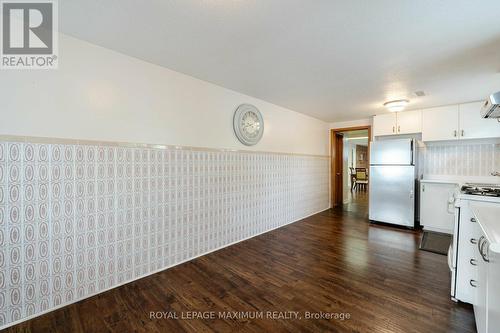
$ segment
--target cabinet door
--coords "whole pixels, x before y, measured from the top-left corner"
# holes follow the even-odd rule
[[[392,135],[396,134],[396,117],[397,119],[396,113],[389,113],[391,114],[376,115],[373,119],[373,128],[374,136]]]
[[[448,106],[432,108],[422,110],[422,141],[454,140],[458,139],[458,121],[459,117],[458,113],[458,105],[451,106]]]
[[[422,114],[420,110],[414,111],[406,111],[397,113],[397,134],[407,134],[420,133],[422,130]]]
[[[420,205],[420,223],[425,230],[444,233],[453,234],[454,222],[454,214],[448,212],[449,199],[453,194],[457,187],[457,185],[455,184],[422,183],[421,182],[420,190],[421,188]]]
[[[488,274],[488,263],[484,261],[476,246],[477,268],[477,279],[476,283],[477,287],[476,294],[476,302],[472,305],[474,305],[474,311],[476,323],[477,333],[486,333],[488,325],[487,324],[487,296],[488,282],[487,278]],[[485,237],[483,233],[481,233],[480,240]]]
[[[463,302],[477,305],[477,288],[478,282],[477,267],[480,257],[478,259],[477,245],[480,235],[480,229],[467,203],[460,206],[460,216],[458,230],[459,229],[456,268],[456,298]]]
[[[488,333],[494,333],[500,326],[500,288],[498,288],[498,281],[500,281],[500,254],[490,251],[489,256],[488,273],[487,280],[492,282],[487,284],[487,309],[488,313],[487,318],[487,323]]]
[[[460,139],[494,138],[500,137],[500,123],[495,119],[485,119],[480,116],[480,110],[483,103],[481,102],[474,102],[476,103],[459,104],[459,109]]]

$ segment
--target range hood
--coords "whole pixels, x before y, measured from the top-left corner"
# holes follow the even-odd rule
[[[484,118],[500,118],[500,91],[490,95],[483,105],[481,109],[481,116]]]

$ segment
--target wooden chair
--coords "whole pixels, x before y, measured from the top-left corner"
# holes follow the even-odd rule
[[[355,171],[356,171],[355,176],[356,180],[355,181],[354,189],[360,188],[358,189],[366,190],[367,184],[368,184],[368,180],[367,169],[365,168],[356,168]]]

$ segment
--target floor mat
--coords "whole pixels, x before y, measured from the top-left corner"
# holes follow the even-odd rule
[[[428,231],[424,231],[420,245],[420,249],[426,251],[432,252],[440,254],[447,255],[449,247],[452,241],[452,235],[447,234]]]

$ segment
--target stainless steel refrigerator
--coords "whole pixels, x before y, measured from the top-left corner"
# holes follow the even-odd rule
[[[369,190],[369,219],[373,221],[381,222],[415,228],[415,209],[416,205],[415,194],[416,180],[417,176],[415,163],[416,159],[415,139],[388,139],[386,140],[372,142],[370,147],[370,168],[369,177],[370,181]]]

